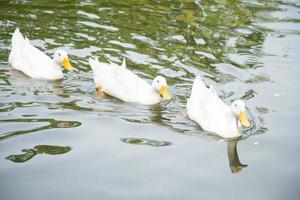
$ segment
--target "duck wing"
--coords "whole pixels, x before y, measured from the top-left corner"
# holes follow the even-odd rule
[[[118,97],[126,101],[134,102],[135,101],[139,101],[140,98],[146,98],[150,93],[152,96],[152,89],[150,85],[144,80],[142,79],[131,71],[123,67],[117,66],[112,66],[113,70],[113,74],[114,84],[115,87],[111,88],[111,92],[112,92],[114,96]]]

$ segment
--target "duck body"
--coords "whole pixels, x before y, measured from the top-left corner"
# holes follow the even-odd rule
[[[159,103],[162,99],[159,94],[154,87],[126,68],[125,60],[123,60],[123,64],[121,66],[111,62],[107,63],[99,62],[97,58],[95,59],[90,58],[89,62],[93,72],[94,81],[97,88],[101,88],[103,92],[111,96],[113,96],[126,102],[131,102],[143,104],[148,105]]]
[[[197,76],[193,84],[192,91],[191,95],[187,102],[187,111],[189,118],[196,122],[206,131],[215,133],[222,137],[227,138],[233,138],[241,136],[241,132],[239,130],[238,126],[240,126],[239,122],[238,122],[236,117],[229,106],[224,103],[218,96],[216,92],[213,87],[207,88],[199,76]]]
[[[12,46],[8,61],[12,68],[22,72],[31,78],[53,80],[60,79],[64,77],[60,63],[51,58],[32,45],[30,43],[29,39],[23,36],[18,27],[14,32],[12,38]],[[58,50],[61,51],[63,50]]]
[[[160,98],[146,81],[142,79],[127,69],[126,70],[126,66],[120,66],[116,64],[112,63],[107,63],[99,62],[98,59],[93,60],[91,57],[89,61],[91,67],[93,71],[94,80],[96,87],[100,87],[106,93],[111,96],[113,96],[126,102],[135,102],[148,105],[149,104],[154,104],[159,102]]]

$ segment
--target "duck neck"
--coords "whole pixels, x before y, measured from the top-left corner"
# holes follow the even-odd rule
[[[155,87],[151,86],[151,90],[153,94],[153,95],[151,96],[156,97],[157,100],[160,101],[162,99],[159,93],[160,92],[156,90]]]
[[[53,64],[52,64],[54,68],[54,69],[62,71],[62,67],[59,63],[54,60],[53,59]]]

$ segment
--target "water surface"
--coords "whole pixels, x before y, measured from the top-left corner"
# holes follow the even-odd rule
[[[227,0],[205,1],[196,0],[176,1],[139,0],[131,1],[29,1],[0,1],[0,176],[1,182],[0,199],[200,199],[299,199],[300,171],[300,137],[297,124],[299,120],[300,84],[299,80],[300,36],[300,4],[297,0],[281,1],[247,1]],[[239,98],[245,100],[253,125],[239,141],[227,141],[205,132],[186,117],[185,104],[190,92],[193,80],[199,73],[207,84],[213,84],[221,98],[227,103]],[[111,97],[97,97],[88,60],[89,56],[98,56],[101,61],[111,60],[119,63],[126,57],[128,68],[149,82],[158,74],[166,77],[174,100],[157,105],[147,106],[125,103]],[[11,70],[7,62],[11,35],[18,26],[33,44],[50,56],[59,48],[66,50],[78,72],[66,72],[63,81],[44,81],[31,79],[19,72]]]

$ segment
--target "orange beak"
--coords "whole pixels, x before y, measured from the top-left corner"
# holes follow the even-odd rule
[[[239,115],[239,119],[241,123],[244,127],[249,127],[250,125],[250,123],[247,116],[245,111],[241,111]]]
[[[65,59],[64,57],[63,64],[64,68],[70,71],[75,70],[76,70],[71,64],[69,59],[67,56]]]
[[[167,86],[162,86],[160,90],[160,95],[162,95],[163,99],[168,100],[172,99],[171,98],[171,96],[168,90]]]

